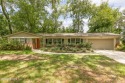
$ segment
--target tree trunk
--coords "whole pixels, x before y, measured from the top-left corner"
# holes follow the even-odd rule
[[[12,29],[10,20],[9,15],[6,10],[4,0],[1,0],[1,5],[2,11],[7,21],[10,33],[12,34]]]

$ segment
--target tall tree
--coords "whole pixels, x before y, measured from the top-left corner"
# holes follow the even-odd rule
[[[117,33],[121,33],[122,35],[122,42],[125,46],[125,8],[121,13],[121,15],[117,22],[117,26],[116,24],[117,28],[116,31]]]
[[[6,8],[6,4],[5,6],[6,2],[5,0],[0,0],[0,4],[2,9],[3,14],[5,17],[7,21],[10,33],[12,34],[13,30],[12,32],[11,20],[10,17]]]
[[[0,14],[0,36],[3,36],[8,34],[7,25],[6,27],[7,23],[6,20],[2,14]]]
[[[120,17],[119,18],[116,23],[116,27],[117,27],[115,31],[117,33],[121,33],[119,32],[125,31],[125,11],[124,9],[121,13]]]
[[[59,23],[58,19],[60,15],[60,10],[59,9],[60,1],[62,0],[51,0],[51,4],[52,8],[51,6],[52,10],[51,18],[53,21],[53,25],[55,26],[52,26],[52,32],[55,32],[53,33],[57,32],[58,29],[60,25],[60,21]]]
[[[109,6],[107,2],[103,2],[100,6],[96,7],[96,11],[95,11],[89,21],[89,31],[87,32],[114,32],[115,28],[116,28],[115,25],[116,22],[119,17],[119,13],[118,9],[113,9]]]
[[[83,30],[84,23],[83,19],[88,18],[91,10],[91,4],[90,0],[69,0],[68,3],[69,7],[68,11],[69,9],[69,13],[73,21],[72,27],[74,28],[74,32],[84,31]]]
[[[40,32],[42,27],[44,18],[46,18],[46,14],[47,14],[45,10],[46,1],[40,0],[19,0],[16,2],[18,11],[17,11],[13,17],[13,22],[15,25],[13,26],[17,29],[15,30],[19,30],[26,31],[36,33],[36,32]]]

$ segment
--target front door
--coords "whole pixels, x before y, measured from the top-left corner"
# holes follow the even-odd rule
[[[37,40],[37,49],[41,48],[40,47],[40,39],[39,38],[35,39]]]
[[[33,39],[33,49],[39,49],[40,47],[40,38],[37,38]]]

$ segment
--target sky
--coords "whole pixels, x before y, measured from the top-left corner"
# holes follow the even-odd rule
[[[120,10],[121,12],[124,8],[125,10],[125,0],[108,0],[109,5],[113,8],[120,8]],[[68,18],[63,21],[63,25],[66,26],[66,27],[71,25],[72,24],[72,20],[69,18]],[[97,5],[99,5],[103,2],[108,1],[106,0],[91,0],[92,2],[93,3]],[[84,32],[87,32],[89,28],[88,27],[88,23],[87,19],[84,19],[84,23],[85,22],[83,29],[84,27]],[[62,0],[64,1],[66,0]]]

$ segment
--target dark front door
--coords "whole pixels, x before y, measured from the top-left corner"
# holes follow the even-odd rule
[[[41,48],[40,47],[40,39],[39,38],[35,39],[37,40],[37,49]]]
[[[40,47],[40,38],[37,38],[33,39],[33,49],[39,49]]]

